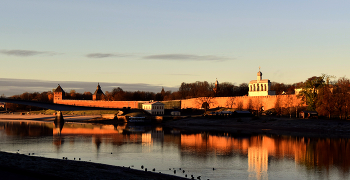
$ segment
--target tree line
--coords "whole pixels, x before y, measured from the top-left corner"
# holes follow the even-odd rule
[[[215,84],[204,81],[197,81],[192,83],[187,83],[183,82],[179,87],[178,91],[166,91],[163,87],[159,93],[143,91],[124,91],[121,87],[114,88],[110,91],[105,91],[104,93],[103,100],[110,101],[147,101],[151,100],[160,101],[176,100],[193,98],[204,97],[223,97],[246,96],[248,95],[249,87],[247,83],[242,83],[238,85],[235,85],[229,82],[224,82],[219,84],[218,90],[214,93]],[[31,100],[43,102],[53,102],[53,96],[54,89],[51,91],[39,93],[39,92],[30,93],[26,92],[20,95],[11,96],[11,98],[18,99],[27,100]],[[271,82],[271,90],[275,90],[277,95],[278,94],[286,93],[290,94],[294,94],[294,90],[297,84],[292,84],[292,85],[274,82]],[[65,99],[80,100],[92,100],[92,93],[90,92],[79,93],[74,90],[69,90],[71,91],[65,93]],[[12,111],[19,110],[38,110],[39,108],[22,105],[7,103],[8,109]]]
[[[307,110],[313,111],[317,111],[320,115],[325,116],[329,118],[336,116],[342,119],[349,117],[350,107],[350,81],[347,77],[342,77],[336,80],[334,76],[324,74],[318,77],[314,76],[305,81],[302,85],[302,89],[299,95],[306,104],[307,106]]]

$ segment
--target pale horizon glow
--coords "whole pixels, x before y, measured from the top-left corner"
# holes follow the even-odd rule
[[[89,82],[93,85],[100,81],[108,84],[104,91],[111,91],[110,84],[125,85],[124,90],[128,84],[136,88],[140,85],[139,90],[145,90],[141,84],[154,88],[167,87],[174,92],[183,82],[190,83],[197,81],[206,81],[213,83],[217,77],[219,82],[230,82],[236,85],[254,80],[260,65],[263,78],[276,82],[290,84],[304,81],[310,77],[326,74],[342,77],[349,75],[350,58],[350,20],[349,1],[342,0],[328,1],[299,1],[265,1],[251,0],[239,2],[223,0],[215,1],[184,1],[136,0],[132,1],[106,0],[99,1],[93,0],[85,1],[79,0],[67,1],[35,0],[31,1],[19,0],[3,0],[0,9],[0,78],[17,80],[40,81],[47,83],[55,82]],[[0,94],[11,95],[29,90],[19,88],[28,86],[20,86],[11,87],[0,81]]]

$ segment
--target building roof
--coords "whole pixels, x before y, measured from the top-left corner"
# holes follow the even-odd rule
[[[102,91],[100,86],[98,82],[98,85],[96,91],[95,90],[94,95],[99,95],[97,94],[101,95],[99,94],[104,94],[103,91]]]
[[[269,83],[271,81],[267,79],[262,79],[261,81],[260,79],[259,83],[265,83]],[[251,80],[249,84],[251,84],[258,83],[258,81],[256,80]]]
[[[65,92],[61,87],[59,83],[58,86],[55,90],[54,92],[60,92],[65,93]]]
[[[147,103],[142,104],[144,105],[165,105],[163,103],[159,102],[151,102]]]
[[[257,76],[262,76],[262,72],[260,70],[257,74]]]

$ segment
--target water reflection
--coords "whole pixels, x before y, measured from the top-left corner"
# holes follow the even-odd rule
[[[318,171],[328,173],[333,166],[339,169],[342,173],[348,177],[350,166],[350,144],[349,139],[337,138],[339,139],[323,138],[305,138],[285,136],[265,136],[261,135],[243,139],[226,136],[209,135],[201,134],[195,134],[191,135],[181,135],[181,146],[182,150],[190,154],[193,153],[203,157],[207,156],[211,152],[215,152],[216,156],[221,154],[228,155],[233,154],[234,151],[238,151],[242,155],[248,155],[248,167],[249,177],[256,179],[268,179],[268,173],[269,159],[273,158],[274,159],[294,159],[295,163],[304,166],[309,171],[320,170]]]
[[[44,136],[52,135],[52,126],[51,126],[44,122],[39,122],[21,121],[7,121],[3,122],[0,122],[1,131],[5,131],[6,135],[11,136],[29,137]]]
[[[306,172],[314,176],[315,171],[320,172],[319,176],[327,176],[335,169],[341,174],[341,178],[348,178],[350,167],[350,146],[349,139],[337,138],[311,138],[284,136],[271,136],[261,135],[245,137],[239,137],[228,134],[213,134],[209,133],[187,134],[182,134],[175,130],[164,129],[161,127],[141,127],[124,124],[118,125],[101,125],[70,123],[62,123],[58,121],[54,123],[36,122],[26,122],[12,121],[6,122],[0,121],[0,133],[9,136],[29,137],[53,136],[52,144],[59,150],[67,140],[71,146],[82,141],[75,139],[78,137],[87,137],[83,143],[89,144],[93,144],[96,151],[97,155],[105,151],[106,146],[111,146],[119,149],[115,153],[119,155],[129,153],[150,153],[152,150],[156,154],[166,153],[168,146],[177,147],[181,161],[189,163],[188,158],[204,163],[209,162],[215,157],[223,164],[233,161],[246,161],[239,166],[243,166],[247,175],[245,179],[254,179],[261,180],[274,179],[269,172],[277,170],[274,164],[285,161],[293,163],[296,172],[300,171],[300,167]],[[159,155],[156,159],[164,158],[166,162],[169,155]],[[208,163],[207,167],[213,167]],[[133,154],[137,159],[138,155]],[[235,165],[230,168],[237,168]]]

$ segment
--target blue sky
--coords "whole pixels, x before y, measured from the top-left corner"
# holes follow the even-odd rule
[[[127,90],[138,90],[136,85],[140,85],[140,90],[160,91],[159,87],[163,86],[170,90],[176,90],[182,82],[208,81],[213,83],[217,77],[220,82],[230,82],[238,85],[256,78],[259,65],[264,77],[276,82],[291,83],[303,81],[312,76],[324,73],[339,77],[348,76],[350,64],[350,10],[350,1],[342,1],[338,0],[328,1],[317,0],[313,1],[268,1],[251,0],[244,1],[220,0],[216,1],[198,0],[187,1],[177,0],[130,0],[126,1],[110,0],[63,0],[59,1],[41,0],[1,0],[0,13],[0,83],[0,94],[10,95],[14,93],[14,88],[25,90],[26,85],[21,86],[21,82],[59,82],[63,87],[66,81],[68,89],[75,88],[72,82],[100,83],[103,89],[103,83],[108,84],[106,91],[111,91],[108,85],[113,84]],[[26,91],[47,91],[53,88],[36,87]],[[5,83],[12,79],[19,84],[11,88]],[[82,90],[94,91],[95,85],[89,89]],[[150,89],[143,89],[145,84]]]

